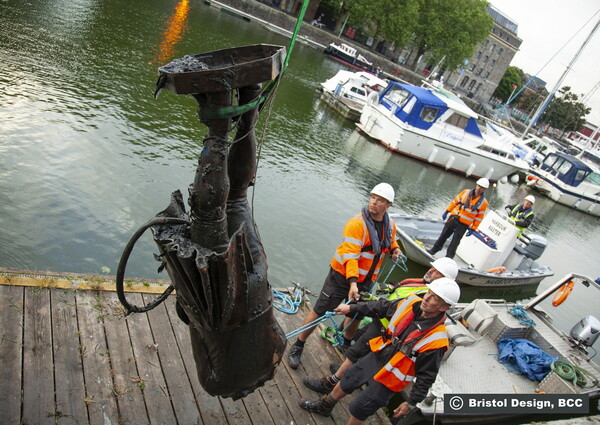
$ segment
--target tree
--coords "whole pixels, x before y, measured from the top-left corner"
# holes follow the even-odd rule
[[[384,39],[404,46],[409,40],[413,32],[415,22],[417,21],[420,1],[409,0],[323,0],[322,4],[339,17],[334,32],[339,33],[345,24],[362,29],[364,33],[378,40]],[[373,47],[377,44],[373,42]]]
[[[571,92],[570,86],[566,86],[557,91],[561,96],[555,96],[550,103],[540,118],[540,121],[554,128],[562,131],[561,138],[565,131],[576,131],[581,129],[586,122],[585,117],[591,112],[591,108],[586,107],[583,103],[579,102],[579,96]]]
[[[524,73],[519,67],[509,66],[506,71],[495,90],[493,96],[500,99],[506,103],[513,92],[513,90],[518,91],[523,85],[523,79]]]
[[[419,1],[411,0],[358,0],[351,13],[351,20],[357,20],[363,24],[363,31],[376,40],[386,40],[394,43],[398,45],[406,45],[409,41],[415,28],[415,24],[418,19],[419,13]],[[373,47],[378,43],[374,42]]]
[[[418,60],[421,56],[426,56],[431,63],[438,62],[443,58],[445,66],[449,69],[456,69],[463,64],[464,60],[472,56],[477,45],[488,37],[493,25],[493,20],[487,12],[488,3],[483,0],[420,0],[419,14],[413,37],[413,44],[417,53],[410,67],[415,68]]]

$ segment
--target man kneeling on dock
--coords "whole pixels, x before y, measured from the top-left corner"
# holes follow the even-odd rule
[[[360,424],[380,408],[387,405],[394,394],[402,390],[416,378],[417,379],[407,400],[394,410],[394,417],[399,417],[407,414],[414,409],[416,404],[422,401],[436,378],[443,356],[449,345],[445,327],[446,311],[459,300],[460,290],[455,281],[446,277],[434,280],[429,286],[429,291],[422,299],[414,294],[402,300],[384,301],[373,303],[361,302],[349,305],[343,304],[334,310],[339,314],[352,314],[357,313],[377,317],[389,317],[393,311],[385,336],[373,338],[369,341],[370,351],[349,369],[329,394],[316,401],[301,399],[300,406],[306,410],[326,416],[330,415],[336,402],[364,384],[370,384],[349,404],[350,418],[347,425]]]

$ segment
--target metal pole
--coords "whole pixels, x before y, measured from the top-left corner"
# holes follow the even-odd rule
[[[576,61],[577,61],[583,50],[587,45],[592,37],[600,26],[600,18],[590,33],[569,64],[554,88],[537,110],[534,116],[525,130],[520,137],[524,138],[534,124],[535,125],[556,92],[560,87]]]

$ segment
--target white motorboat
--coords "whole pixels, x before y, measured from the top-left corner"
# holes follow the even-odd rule
[[[517,239],[519,231],[502,212],[488,211],[476,232],[469,236],[464,236],[457,249],[455,260],[460,268],[456,281],[462,284],[486,287],[513,287],[539,284],[545,277],[554,275],[549,267],[538,264],[538,260],[547,246],[547,240],[541,236],[526,233]],[[444,226],[444,221],[432,218],[426,218],[410,215],[394,213],[389,215],[397,224],[397,236],[401,243],[405,254],[410,260],[428,267],[435,257],[427,252],[438,238]],[[444,256],[449,239],[444,247],[437,256]]]
[[[540,303],[545,300],[553,300],[552,305],[568,304],[568,291],[582,290],[584,286],[600,289],[600,285],[588,277],[573,273],[566,276],[524,305],[498,300],[477,299],[468,304],[460,304],[452,309],[446,322],[450,348],[442,362],[437,378],[424,401],[420,403],[413,419],[423,416],[429,420],[435,419],[435,423],[499,423],[514,422],[519,415],[509,411],[514,404],[511,400],[503,409],[486,408],[479,412],[468,408],[472,402],[463,399],[464,404],[449,401],[454,398],[469,395],[482,399],[486,396],[494,395],[498,401],[521,397],[532,399],[557,394],[587,399],[591,413],[600,396],[600,368],[592,359],[597,352],[592,346],[600,334],[600,321],[591,314],[597,314],[597,305],[590,305],[589,311],[580,312],[581,316],[573,318],[573,326],[568,334],[553,325],[551,316],[541,309]],[[510,344],[524,343],[532,343],[549,356],[537,372],[529,377],[513,366],[510,370],[497,359],[505,359],[504,353],[499,349]],[[559,410],[546,408],[545,412],[550,414],[565,413]],[[527,364],[530,359],[516,353]],[[572,378],[567,375],[571,372],[575,373]],[[568,369],[574,366],[582,369]],[[538,414],[543,412],[532,408]]]
[[[340,70],[335,76],[321,83],[321,89],[323,93],[321,97],[325,102],[345,117],[357,122],[366,103],[368,95],[375,91],[380,91],[387,86],[387,81],[381,79],[370,73],[363,71],[355,72]]]
[[[374,94],[370,95],[357,125],[359,129],[391,150],[470,177],[485,177],[495,182],[518,172],[523,172],[529,168],[528,164],[514,155],[512,143],[503,143],[494,136],[486,136],[486,132],[491,130],[484,125],[480,127],[477,122],[478,115],[454,94],[444,89],[437,82],[427,87],[420,87],[395,82],[391,82],[380,95]]]
[[[547,156],[539,167],[530,168],[528,179],[528,184],[549,198],[559,203],[595,216],[600,216],[600,170],[592,164],[587,164],[575,157],[564,153],[552,153]]]

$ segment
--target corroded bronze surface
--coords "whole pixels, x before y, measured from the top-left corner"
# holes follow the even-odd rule
[[[186,212],[182,194],[178,191],[173,193],[170,205],[157,216],[191,219],[191,224],[153,226],[154,238],[161,252],[160,257],[177,291],[177,313],[182,320],[189,325],[194,356],[200,381],[209,394],[236,398],[243,397],[272,378],[285,348],[285,336],[274,317],[272,307],[272,291],[267,279],[267,267],[266,258],[247,197],[247,189],[252,184],[256,170],[256,145],[254,129],[259,109],[254,108],[237,117],[237,132],[232,142],[228,142],[227,135],[232,123],[232,118],[209,119],[204,122],[209,128],[189,196],[190,213]],[[270,79],[279,72],[280,63],[273,68],[272,59],[269,71],[238,78],[231,75],[241,68],[234,58],[231,67],[222,70],[228,81],[243,81],[247,85],[236,89],[239,105],[249,104],[260,96],[260,82]],[[232,106],[233,91],[214,92],[211,85],[205,90],[200,89],[205,77],[193,78],[189,71],[182,70],[186,87],[198,87],[193,94],[201,110]],[[181,91],[165,82],[161,83],[176,93],[189,93],[188,89]],[[171,82],[180,82],[179,76],[168,75]],[[217,60],[209,54],[203,54],[221,65],[223,61]],[[269,53],[278,57],[269,45]],[[242,67],[247,74],[251,68]],[[231,48],[226,53],[232,55]]]

